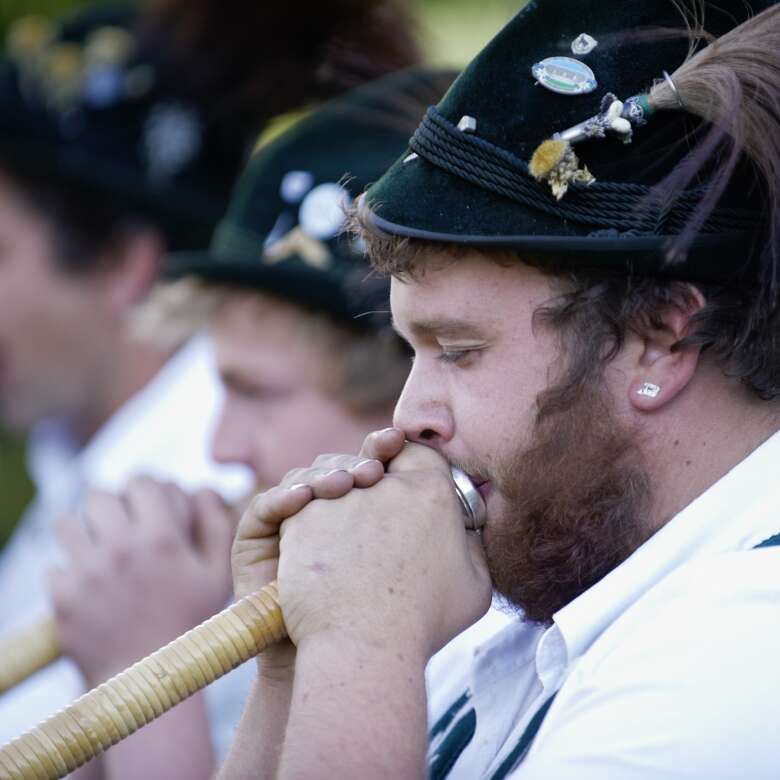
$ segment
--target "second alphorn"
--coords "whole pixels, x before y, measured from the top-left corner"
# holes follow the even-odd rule
[[[272,583],[259,591],[244,598],[81,697],[75,702],[28,732],[0,748],[0,780],[57,780],[65,776],[209,684],[286,636],[276,583]],[[463,507],[468,529],[477,530],[484,524],[485,510],[481,497],[464,473],[453,467],[454,487]]]

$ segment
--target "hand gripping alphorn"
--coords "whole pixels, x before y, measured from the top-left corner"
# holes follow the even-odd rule
[[[0,748],[0,780],[56,780],[65,776],[173,707],[287,635],[276,586],[274,582],[239,601],[81,697],[72,704],[31,730]],[[456,492],[464,508],[467,528],[478,531],[485,522],[485,508],[481,497],[464,473],[454,467],[452,471]],[[34,664],[24,663],[21,650],[14,662],[17,669],[37,670],[60,655],[53,626],[50,621],[47,625],[48,638],[35,637],[35,641],[46,648]],[[0,655],[0,665],[5,665],[5,657]]]

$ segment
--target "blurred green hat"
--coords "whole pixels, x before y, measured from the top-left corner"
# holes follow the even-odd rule
[[[707,132],[712,128],[686,105],[684,92],[693,72],[677,70],[687,61],[691,39],[679,7],[686,5],[666,0],[602,0],[598,2],[532,0],[467,67],[440,103],[429,110],[401,157],[365,195],[363,212],[378,231],[397,236],[490,247],[506,247],[563,265],[676,276],[684,279],[724,281],[757,271],[769,221],[766,194],[751,162],[731,160]],[[716,3],[690,3],[690,8],[707,8],[702,24],[713,36],[723,36],[754,13],[776,5],[768,0],[720,0]],[[720,116],[740,118],[763,85],[747,81],[735,106],[719,106]],[[708,50],[712,63],[739,63],[739,45],[718,42]],[[780,36],[776,21],[750,43],[764,46],[769,58],[777,58]],[[674,105],[656,105],[648,92],[655,84]],[[702,50],[712,39],[700,35],[694,45]],[[706,86],[708,71],[698,70],[695,77]],[[733,163],[726,176],[718,175]]]
[[[246,159],[249,141],[256,131],[244,119],[213,111],[210,102],[193,96],[160,67],[152,49],[142,44],[139,12],[132,6],[101,3],[58,23],[34,15],[18,20],[9,31],[5,57],[0,66],[0,161],[19,174],[62,182],[75,188],[74,197],[80,188],[118,198],[154,218],[167,232],[174,246],[203,246],[220,215],[238,171]]]
[[[215,232],[209,251],[176,253],[170,256],[167,276],[175,278],[190,275],[212,282],[265,291],[305,307],[324,311],[342,323],[358,328],[373,328],[371,314],[380,306],[386,315],[388,282],[370,271],[360,242],[343,233],[346,209],[368,184],[376,180],[402,151],[425,106],[438,99],[454,78],[455,73],[417,66],[370,83],[328,103],[296,122],[291,128],[268,143],[261,143],[235,187],[228,211]]]

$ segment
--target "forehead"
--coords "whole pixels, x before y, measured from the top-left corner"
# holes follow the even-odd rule
[[[326,370],[328,363],[328,352],[322,332],[327,326],[298,306],[272,296],[253,292],[236,292],[228,294],[210,320],[210,330],[214,341],[217,361],[221,369],[239,373],[243,375],[270,372],[300,379]]]
[[[474,251],[447,263],[431,263],[417,278],[400,280],[393,277],[391,285],[391,306],[395,325],[403,332],[457,330],[460,325],[473,325],[485,328],[505,328],[531,314],[540,305],[550,299],[552,293],[549,281],[543,274],[522,262],[499,264]]]

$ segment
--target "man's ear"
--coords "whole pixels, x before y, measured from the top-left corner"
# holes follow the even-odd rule
[[[655,327],[648,326],[645,332],[639,334],[642,345],[628,385],[629,401],[635,410],[641,412],[651,412],[659,410],[675,399],[690,383],[699,364],[701,348],[696,345],[674,350],[674,346],[693,332],[695,315],[705,306],[705,299],[697,288],[689,285],[686,300],[669,304],[658,313],[658,320]]]
[[[112,314],[117,320],[123,320],[146,298],[159,276],[163,257],[166,249],[165,240],[159,232],[152,229],[134,229],[121,236],[111,250],[113,256],[110,262],[106,264],[107,269],[104,281],[107,294],[106,299]]]

